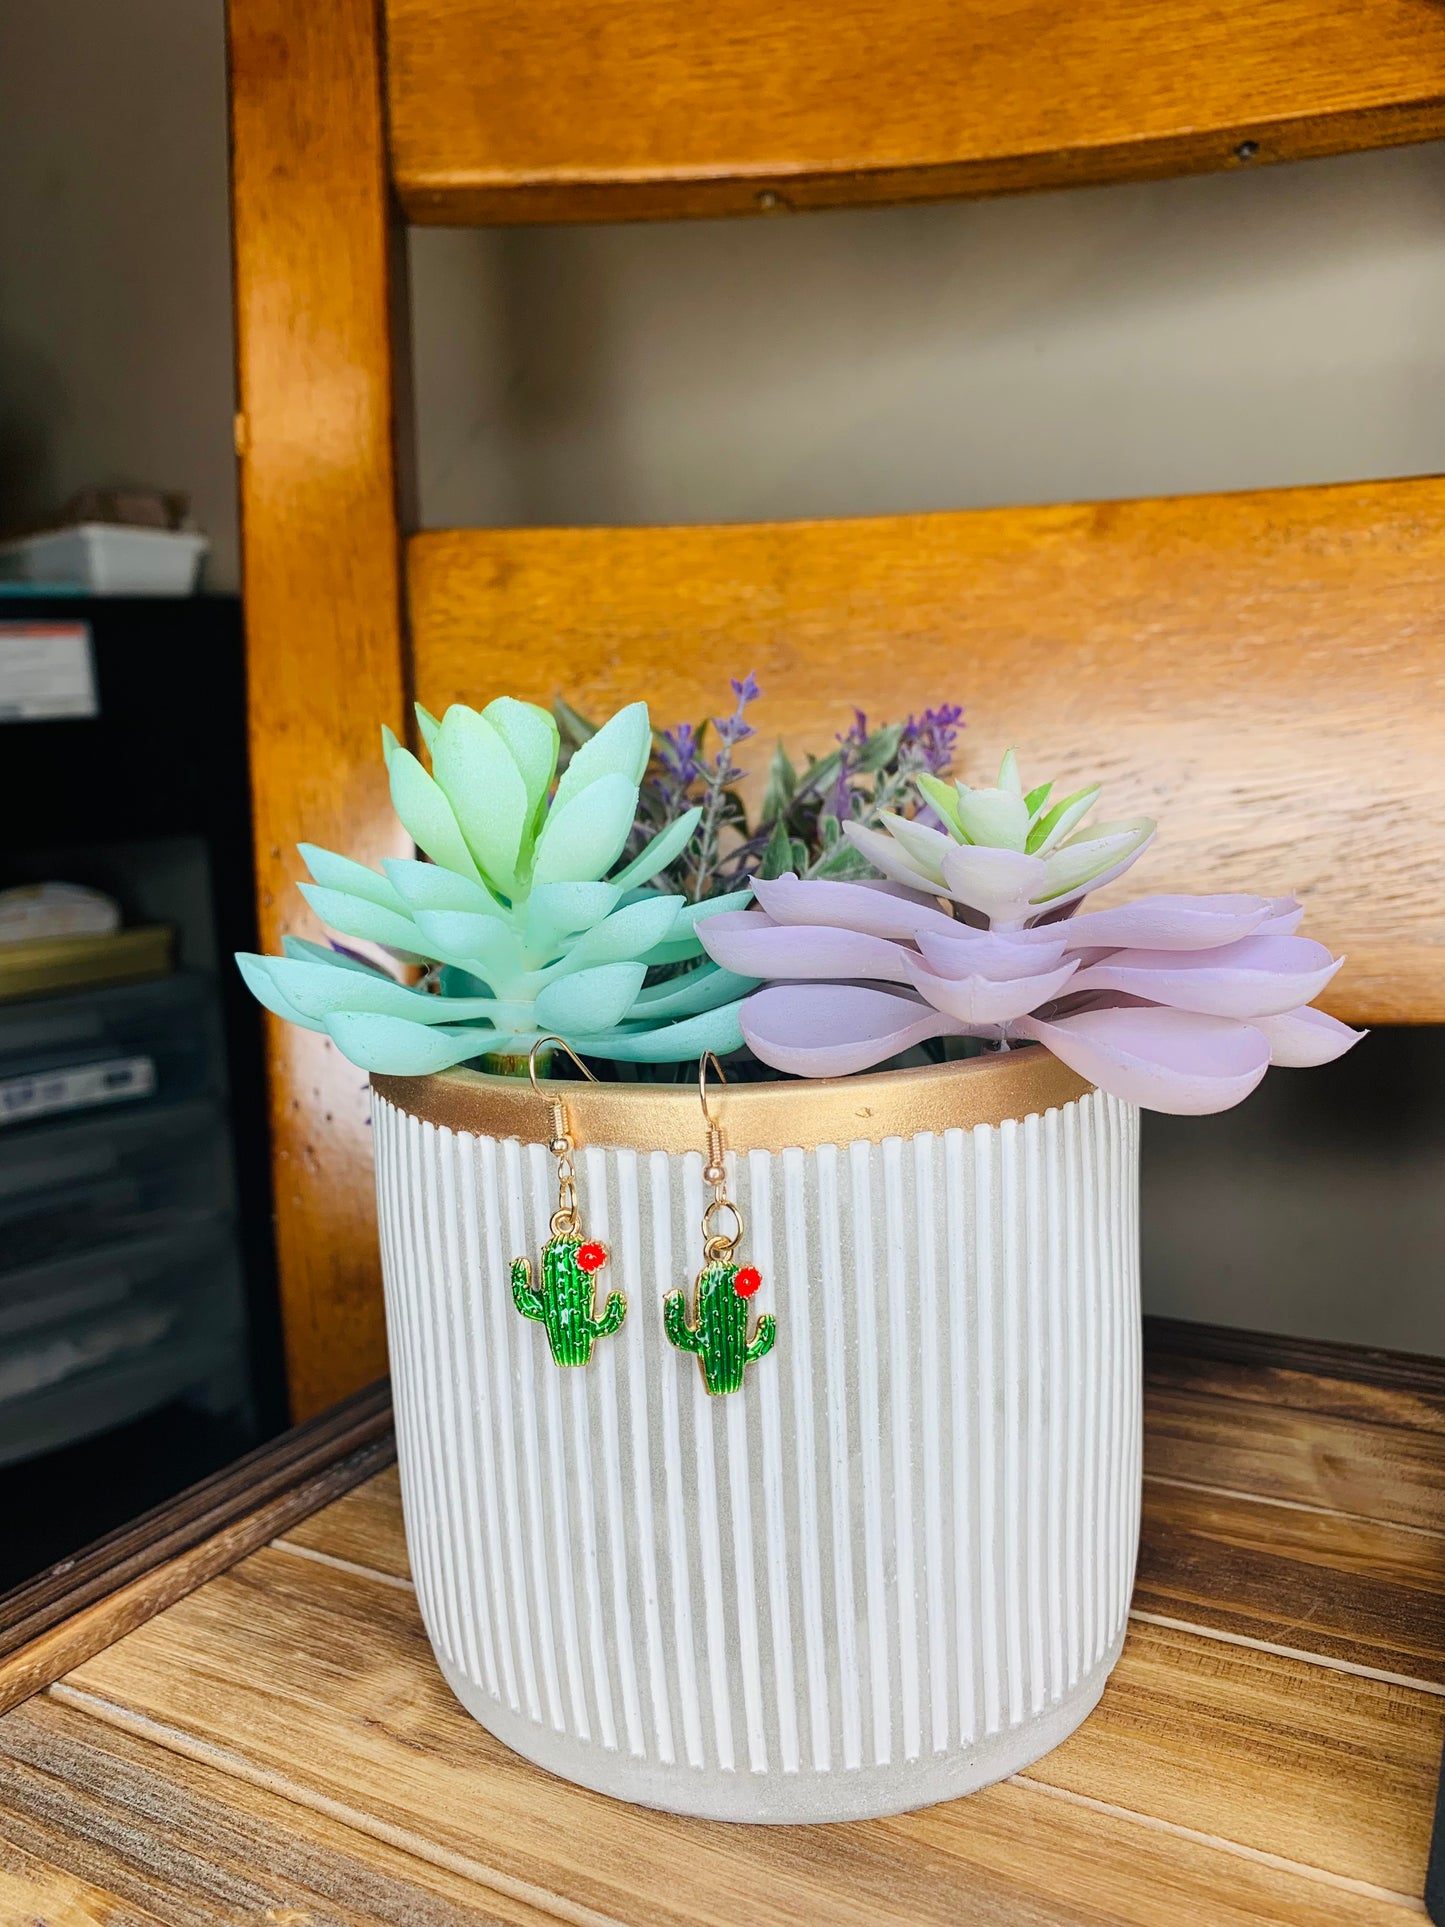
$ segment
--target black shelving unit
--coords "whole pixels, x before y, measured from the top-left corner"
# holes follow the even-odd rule
[[[175,1491],[286,1424],[272,1226],[261,1019],[230,960],[232,952],[257,947],[245,711],[245,664],[239,604],[234,597],[90,598],[5,595],[0,601],[0,636],[8,623],[84,624],[89,632],[99,713],[0,722],[0,887],[52,878],[93,885],[120,899],[130,921],[166,921],[178,926],[180,967],[202,985],[219,1035],[216,1087],[223,1090],[230,1172],[215,1181],[233,1204],[245,1337],[237,1343],[244,1395],[215,1412],[157,1404],[119,1426],[0,1468],[0,1501],[15,1526],[0,1554],[0,1590]],[[7,1155],[7,1131],[0,1131],[0,1178]]]

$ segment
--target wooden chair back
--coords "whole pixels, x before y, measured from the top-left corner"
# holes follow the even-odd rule
[[[387,0],[380,26],[371,0],[230,0],[243,541],[260,903],[266,942],[309,927],[292,846],[303,837],[371,861],[404,851],[379,763],[378,724],[407,731],[413,695],[435,709],[503,691],[601,708],[641,694],[665,722],[716,709],[730,673],[757,672],[774,726],[802,744],[826,748],[856,705],[893,716],[951,697],[968,705],[967,768],[986,771],[1015,742],[1029,771],[1106,780],[1111,810],[1166,816],[1147,881],[1154,888],[1297,890],[1310,896],[1312,931],[1350,954],[1329,1006],[1354,1022],[1445,1020],[1437,862],[1445,807],[1445,484],[1436,478],[1222,496],[768,526],[417,532],[410,502],[401,223],[648,217],[827,206],[1121,179],[1386,144],[1445,132],[1445,14],[1428,0],[1197,7],[1116,0],[1024,17],[1007,1],[723,0],[705,9],[676,0]],[[384,1370],[365,1078],[317,1036],[272,1024],[270,1060],[279,1244],[292,1399],[300,1416]]]

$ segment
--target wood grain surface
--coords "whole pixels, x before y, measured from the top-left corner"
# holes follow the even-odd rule
[[[1417,1919],[1445,1710],[1445,1516],[1426,1517],[1423,1486],[1404,1505],[1416,1523],[1398,1524],[1398,1468],[1441,1446],[1440,1433],[1402,1420],[1397,1381],[1422,1401],[1439,1393],[1425,1361],[1354,1357],[1349,1379],[1288,1369],[1259,1340],[1213,1362],[1180,1340],[1149,1358],[1144,1544],[1129,1643],[1098,1711],[1072,1739],[1010,1783],[921,1813],[850,1827],[749,1829],[705,1824],[618,1805],[537,1772],[496,1743],[454,1704],[431,1660],[410,1588],[395,1469],[378,1474],[82,1666],[0,1724],[0,1919],[24,1904],[42,1921],[259,1921],[447,1927],[460,1918],[635,1927],[791,1926],[908,1927],[1165,1927],[1196,1920],[1220,1927],[1386,1927]],[[1178,1447],[1178,1399],[1190,1400],[1195,1481],[1151,1475]],[[1320,1503],[1345,1490],[1358,1518]]]
[[[97,1717],[113,1706],[202,1747],[225,1748],[319,1800],[419,1833],[453,1853],[485,1853],[496,1870],[613,1917],[723,1927],[739,1918],[738,1882],[746,1878],[747,1918],[772,1921],[948,1918],[940,1861],[922,1861],[904,1893],[886,1822],[828,1831],[827,1844],[809,1829],[736,1830],[620,1806],[533,1772],[459,1712],[429,1657],[413,1595],[349,1571],[267,1549],[75,1671],[59,1691]],[[1146,1625],[1137,1626],[1099,1710],[1080,1733],[1021,1778],[1384,1890],[1420,1891],[1445,1709],[1433,1695]],[[972,1801],[955,1804],[946,1863],[967,1866]],[[306,1746],[297,1747],[296,1706],[306,1706]],[[1303,1803],[1291,1759],[1307,1777],[1311,1798]]]
[[[912,0],[904,7],[877,0],[718,0],[703,9],[678,0],[532,0],[386,0],[393,175],[411,219],[463,223],[700,215],[922,199],[1184,173],[1430,138],[1445,129],[1445,19],[1432,0],[1378,0],[1368,8],[1337,0],[1222,0],[1207,9],[1172,0],[1102,0],[1021,11],[1008,0]]]
[[[258,1449],[0,1599],[0,1712],[7,1710],[265,1543],[387,1466],[395,1457],[389,1388],[384,1382]]]
[[[334,0],[313,9],[279,0],[229,0],[242,537],[255,833],[262,947],[274,951],[283,931],[321,935],[293,884],[304,872],[293,846],[304,838],[368,862],[411,851],[390,810],[377,731],[405,720],[393,393],[407,358],[393,343],[392,302],[399,288],[387,196],[373,0]],[[267,1018],[275,1204],[293,1417],[304,1417],[376,1378],[386,1369],[365,1079],[324,1037]]]
[[[24,1856],[37,1897],[36,1920],[68,1924],[72,1916],[53,1898],[67,1881],[103,1901],[76,1920],[158,1920],[165,1927],[214,1927],[221,1922],[256,1923],[256,1927],[506,1927],[543,1927],[557,1916],[505,1895],[481,1893],[474,1882],[416,1858],[268,1789],[43,1698],[0,1724],[0,1897],[10,1903],[23,1890],[5,1885],[11,1855]]]
[[[1149,1472],[1153,1477],[1218,1489],[1445,1534],[1445,1437],[1360,1419],[1308,1414],[1287,1406],[1217,1399],[1202,1391],[1177,1392],[1154,1386],[1147,1391]]]
[[[949,698],[968,705],[962,765],[971,780],[991,781],[1003,749],[1017,743],[1028,779],[1104,780],[1106,816],[1158,815],[1161,837],[1116,891],[1296,890],[1308,900],[1308,930],[1349,957],[1323,1002],[1343,1017],[1365,1022],[1445,1020],[1445,903],[1438,888],[1445,782],[1445,482],[1418,480],[1334,488],[837,522],[700,528],[477,531],[420,534],[409,546],[417,693],[432,708],[507,692],[545,702],[562,688],[579,707],[601,713],[642,694],[660,723],[704,716],[728,701],[727,678],[754,669],[764,691],[755,763],[770,755],[774,735],[821,752],[851,719],[851,705],[897,717]]]
[[[1445,1693],[1445,1535],[1407,1530],[1382,1522],[1283,1507],[1229,1494],[1180,1488],[1152,1478],[1145,1486],[1145,1522],[1133,1602],[1136,1612],[1342,1662],[1405,1679],[1432,1683]]]
[[[1416,1431],[1445,1432],[1445,1360],[1429,1356],[1276,1335],[1147,1315],[1143,1319],[1145,1384],[1152,1389],[1198,1392],[1210,1397],[1276,1405],[1323,1416],[1350,1417]]]

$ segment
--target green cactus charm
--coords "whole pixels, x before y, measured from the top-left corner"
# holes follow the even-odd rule
[[[603,1244],[571,1235],[553,1235],[542,1251],[542,1285],[533,1287],[531,1260],[521,1257],[512,1261],[511,1280],[514,1302],[521,1315],[544,1325],[555,1364],[562,1366],[585,1366],[590,1360],[594,1339],[613,1335],[623,1323],[627,1306],[621,1292],[610,1293],[601,1317],[594,1317],[595,1293],[594,1274],[607,1263],[608,1254]]]
[[[746,1366],[763,1358],[773,1348],[777,1333],[776,1320],[770,1313],[759,1316],[751,1343],[747,1338],[748,1300],[761,1284],[760,1274],[750,1265],[739,1266],[725,1260],[707,1262],[695,1281],[695,1323],[688,1325],[684,1294],[674,1290],[664,1299],[664,1324],[667,1337],[677,1349],[697,1355],[708,1394],[722,1395],[741,1390]]]

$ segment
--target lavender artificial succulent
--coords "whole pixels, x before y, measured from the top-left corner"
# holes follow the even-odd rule
[[[1294,934],[1303,912],[1294,899],[1238,895],[1146,897],[1116,908],[1075,914],[1086,893],[1124,873],[1153,838],[1150,819],[1083,826],[1099,792],[1095,786],[1052,804],[1050,784],[1025,793],[1010,751],[995,787],[978,790],[920,775],[919,791],[942,827],[889,813],[878,828],[845,822],[842,833],[885,880],[756,879],[757,910],[721,914],[699,931],[705,950],[726,970],[766,981],[742,1006],[741,1030],[754,1055],[774,1070],[830,1078],[868,1069],[926,1041],[945,1038],[1040,1042],[1077,1072],[1121,1098],[1155,1110],[1200,1114],[1225,1109],[1249,1094],[1270,1065],[1319,1065],[1343,1054],[1361,1035],[1310,1005],[1340,966],[1323,945]]]

